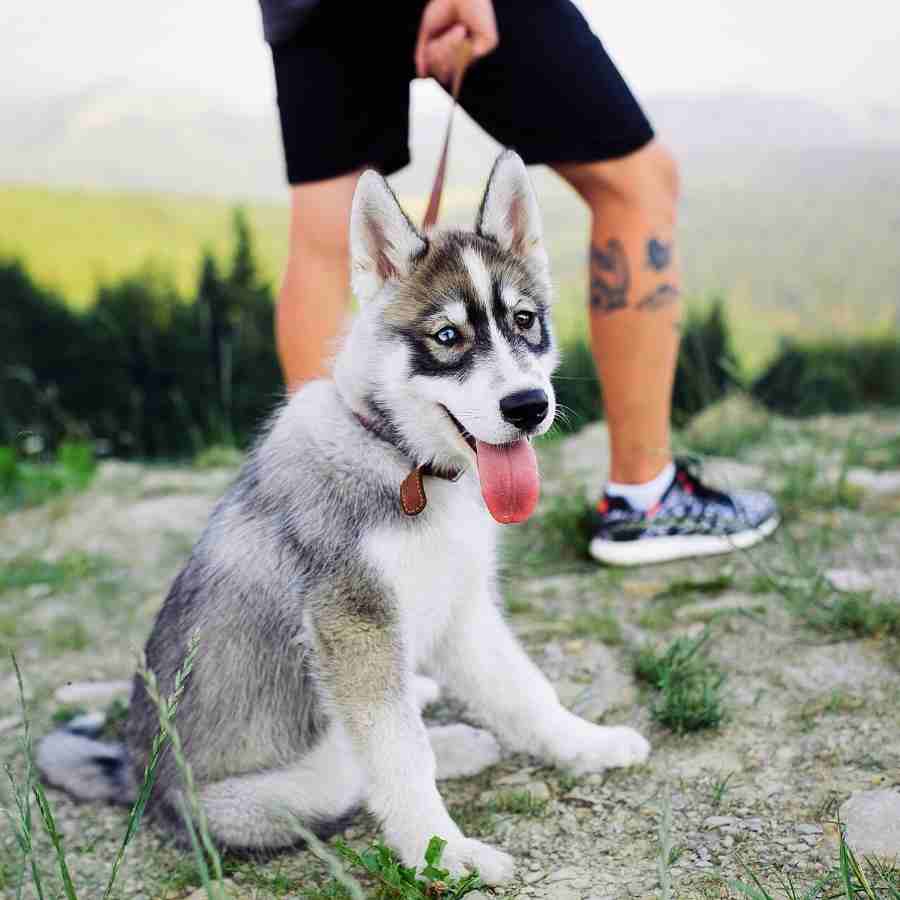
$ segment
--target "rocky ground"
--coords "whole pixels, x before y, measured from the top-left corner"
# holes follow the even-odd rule
[[[750,553],[629,571],[599,568],[582,557],[578,497],[594,495],[603,478],[606,436],[602,425],[545,445],[541,453],[545,487],[539,517],[510,534],[504,562],[504,593],[512,624],[567,705],[597,722],[634,725],[652,741],[654,754],[643,768],[574,778],[521,757],[505,757],[476,776],[442,781],[441,791],[464,829],[510,851],[518,860],[517,879],[502,896],[529,898],[724,898],[741,896],[733,881],[751,881],[751,872],[778,897],[779,878],[807,887],[835,867],[838,814],[855,849],[889,860],[900,851],[900,629],[889,611],[900,601],[900,418],[872,415],[790,422],[754,419],[745,409],[725,407],[710,413],[681,440],[720,453],[706,460],[706,476],[729,486],[760,485],[778,491],[786,516],[775,538]],[[168,585],[234,470],[228,467],[166,467],[107,462],[88,489],[0,519],[0,640],[19,656],[35,735],[47,732],[61,709],[105,707],[122,686],[108,683],[126,680]],[[696,637],[707,631],[708,668],[724,676],[720,701],[723,719],[717,727],[678,735],[658,720],[659,693],[634,678],[634,657],[640,648],[665,649],[678,637]],[[99,897],[126,822],[123,809],[78,805],[50,790],[79,897]],[[131,898],[187,898],[198,885],[191,861],[148,829],[140,832],[128,852],[117,896]],[[302,851],[264,863],[228,862],[228,875],[240,897],[315,896],[328,879],[321,862]],[[17,776],[22,772],[21,721],[11,666],[0,667],[0,754]],[[18,854],[11,829],[5,826],[0,839],[0,890],[13,897]],[[344,836],[361,847],[375,835],[370,822],[360,818]],[[434,722],[457,721],[462,712],[441,700],[427,711]],[[54,857],[42,838],[40,864],[50,879]]]

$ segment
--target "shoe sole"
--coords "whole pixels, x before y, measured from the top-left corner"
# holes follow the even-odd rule
[[[589,544],[590,555],[599,562],[610,565],[629,566],[658,563],[694,557],[718,555],[749,548],[759,543],[772,534],[781,522],[779,516],[774,516],[754,528],[728,535],[691,535],[638,539],[634,541],[611,541],[596,537]]]

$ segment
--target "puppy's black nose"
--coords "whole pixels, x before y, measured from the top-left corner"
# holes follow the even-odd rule
[[[546,393],[540,389],[529,389],[510,394],[500,400],[500,407],[503,418],[508,422],[524,430],[531,430],[541,423],[546,416],[549,405]]]

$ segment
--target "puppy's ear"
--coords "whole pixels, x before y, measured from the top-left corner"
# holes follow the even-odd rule
[[[502,248],[509,251],[533,264],[536,273],[549,281],[549,262],[543,239],[538,204],[523,161],[514,151],[506,150],[497,159],[491,172],[476,222],[476,231],[483,236],[496,240]]]
[[[425,250],[426,243],[401,208],[395,196],[384,178],[373,170],[366,170],[360,178],[354,194],[350,224],[351,280],[354,293],[361,304],[373,298],[386,282],[403,277],[409,273],[413,259]]]

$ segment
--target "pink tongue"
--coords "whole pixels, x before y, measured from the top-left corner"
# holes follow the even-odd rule
[[[539,478],[536,455],[530,443],[525,439],[511,444],[493,445],[477,441],[477,463],[481,484],[482,495],[491,514],[501,524],[525,521],[534,511],[539,495]]]

